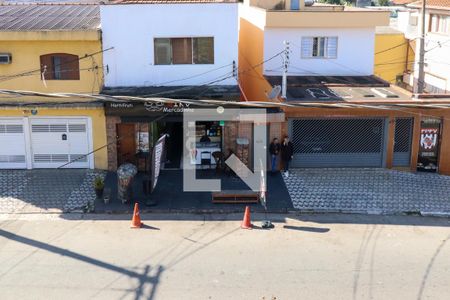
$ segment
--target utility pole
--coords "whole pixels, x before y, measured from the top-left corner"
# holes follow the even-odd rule
[[[415,97],[418,97],[418,95],[423,93],[424,87],[424,64],[425,48],[424,50],[425,44],[425,18],[426,0],[422,0],[421,19],[420,37],[419,44],[419,49],[418,76],[414,86],[414,91]]]
[[[286,99],[287,95],[287,77],[289,62],[289,43],[288,41],[284,41],[285,51],[284,49],[283,62],[283,66],[282,85],[282,98],[285,99]]]

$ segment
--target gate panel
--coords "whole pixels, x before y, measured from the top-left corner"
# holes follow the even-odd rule
[[[393,166],[398,167],[409,167],[411,159],[411,149],[412,141],[413,125],[414,123],[413,118],[396,118],[395,122],[394,145],[393,162]]]
[[[383,163],[385,127],[385,121],[381,118],[344,118],[339,119],[293,119],[289,120],[289,127],[294,148],[294,157],[292,163],[292,167],[382,167]]]

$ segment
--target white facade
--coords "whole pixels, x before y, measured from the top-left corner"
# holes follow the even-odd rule
[[[374,66],[374,50],[375,28],[265,28],[264,39],[264,61],[279,53],[284,49],[284,41],[289,41],[290,52],[288,74],[292,75],[307,76],[359,76],[372,75]],[[302,37],[337,37],[337,53],[336,58],[308,58],[302,57]],[[269,75],[281,75],[282,58],[275,58],[265,63],[264,68],[264,74]]]
[[[200,85],[209,83],[232,75],[234,60],[237,70],[238,54],[238,3],[206,3],[202,4],[144,4],[122,5],[102,5],[101,10],[103,49],[115,47],[111,50],[103,53],[103,64],[108,67],[104,70],[106,87],[133,86],[159,86]],[[214,37],[214,64],[155,65],[154,58],[154,38],[176,38],[179,37]],[[232,77],[214,84],[221,85],[237,85],[236,80]],[[192,77],[185,80],[178,80]]]
[[[431,93],[450,93],[450,21],[448,25],[448,33],[438,33],[430,32],[429,28],[432,22],[430,22],[430,14],[447,15],[450,19],[450,10],[427,9],[425,22],[426,26],[425,43],[425,64],[424,68],[425,74],[425,91]],[[405,33],[405,36],[411,41],[415,40],[416,47],[415,52],[414,73],[410,76],[405,76],[406,83],[412,86],[414,82],[414,78],[418,78],[419,54],[419,30],[421,26],[421,16],[418,10],[413,9],[399,14],[398,29]]]

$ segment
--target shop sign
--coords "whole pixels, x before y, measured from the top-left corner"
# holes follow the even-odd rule
[[[422,128],[421,131],[420,145],[421,151],[421,155],[424,156],[435,156],[436,154],[437,145],[438,137],[438,132],[439,134],[438,128]]]
[[[193,109],[189,106],[192,104],[186,103],[169,103],[150,101],[144,102],[144,106],[147,111],[154,112],[175,113],[193,112]]]

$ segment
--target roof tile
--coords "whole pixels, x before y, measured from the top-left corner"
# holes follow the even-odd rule
[[[23,4],[17,5],[12,4],[8,5],[0,5],[0,31],[47,31],[82,30],[80,31],[97,30],[100,26],[100,14],[98,5],[71,5],[65,4],[61,5],[57,4]]]

